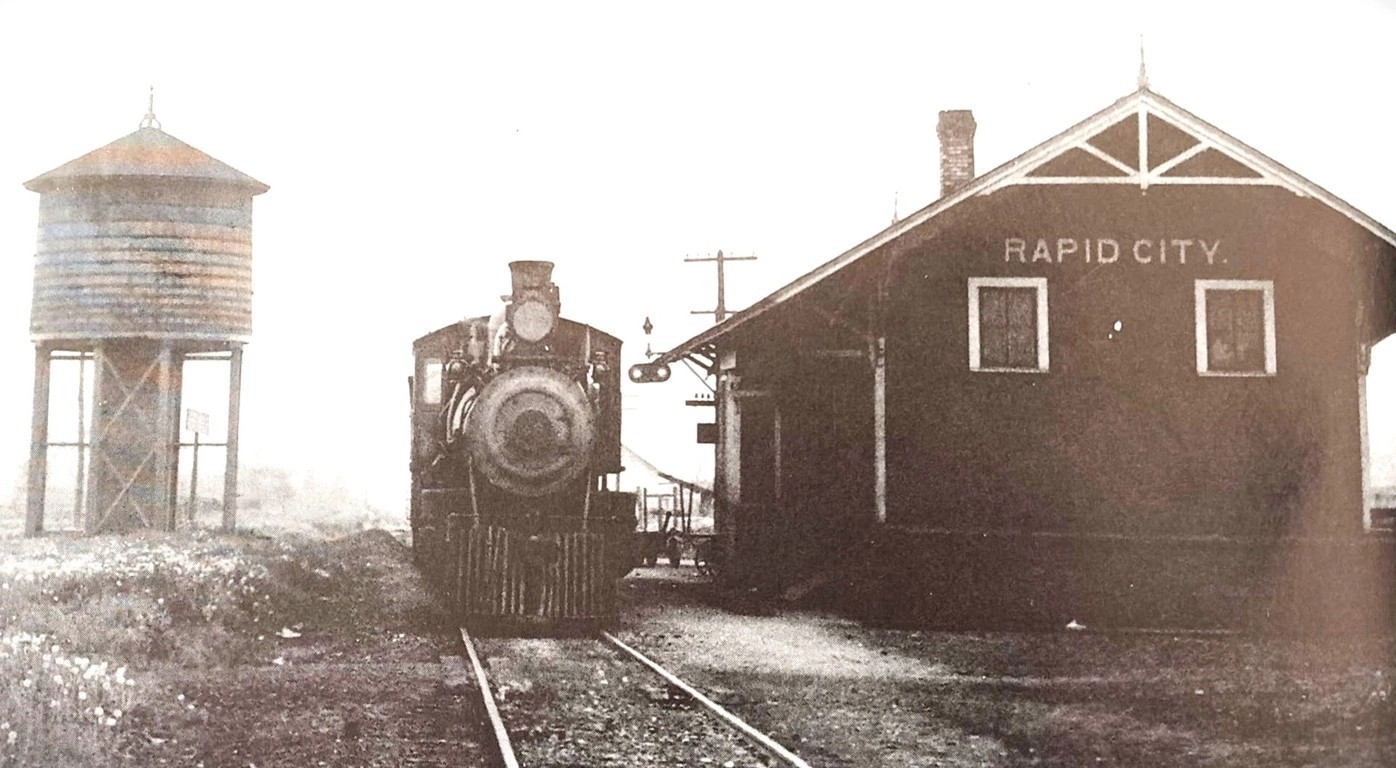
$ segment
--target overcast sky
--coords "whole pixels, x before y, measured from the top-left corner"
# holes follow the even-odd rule
[[[994,167],[1135,89],[1141,32],[1154,89],[1391,226],[1396,224],[1392,42],[1396,37],[1396,6],[1372,0],[1321,3],[1101,2],[850,3],[831,11],[809,3],[568,3],[0,2],[0,252],[0,360],[8,372],[0,386],[0,483],[26,457],[32,370],[28,317],[38,198],[21,183],[138,128],[151,84],[163,130],[272,186],[254,205],[255,331],[245,362],[243,464],[277,464],[344,480],[375,503],[402,509],[406,491],[406,391],[411,339],[466,315],[489,314],[509,285],[505,262],[522,258],[555,260],[565,314],[625,338],[631,360],[644,350],[643,319],[653,317],[657,351],[701,331],[705,320],[688,312],[714,304],[712,269],[681,262],[720,249],[760,258],[729,267],[728,306],[742,307],[888,225],[895,197],[903,216],[939,194],[934,118],[940,109],[974,109],[979,171]],[[675,406],[699,384],[680,373],[669,387],[638,390],[629,401],[628,441],[670,472],[701,475],[705,450],[691,445],[696,411]],[[1390,403],[1396,356],[1389,342],[1375,356],[1370,399],[1377,478],[1396,483],[1396,408]],[[185,402],[222,420],[221,392],[208,386]]]

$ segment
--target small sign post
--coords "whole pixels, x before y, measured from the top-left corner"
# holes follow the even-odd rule
[[[199,450],[201,434],[207,433],[209,429],[209,418],[208,414],[191,409],[186,409],[186,429],[194,433],[193,450],[191,465],[191,476],[189,508],[189,517],[191,524],[196,523],[197,509],[197,487]]]

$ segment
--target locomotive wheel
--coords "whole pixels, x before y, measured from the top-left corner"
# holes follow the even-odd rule
[[[566,375],[548,368],[528,366],[508,370],[493,379],[475,401],[467,419],[465,434],[467,446],[476,466],[494,486],[520,495],[539,496],[558,491],[579,476],[589,465],[596,432],[592,406],[582,388]]]

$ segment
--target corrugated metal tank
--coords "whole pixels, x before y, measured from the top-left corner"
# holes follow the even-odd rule
[[[38,343],[126,338],[223,341],[247,341],[252,329],[252,198],[268,187],[150,125],[26,183],[26,187],[41,194],[30,336]]]

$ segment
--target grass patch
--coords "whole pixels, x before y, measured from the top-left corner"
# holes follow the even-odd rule
[[[284,663],[286,638],[332,633],[338,642],[354,643],[355,634],[414,626],[433,617],[431,603],[379,599],[386,579],[404,578],[406,552],[381,530],[332,541],[198,532],[0,541],[0,766],[104,766],[114,764],[134,740],[157,741],[171,737],[171,727],[201,720],[200,708],[163,684],[161,680],[186,677],[189,671]]]

